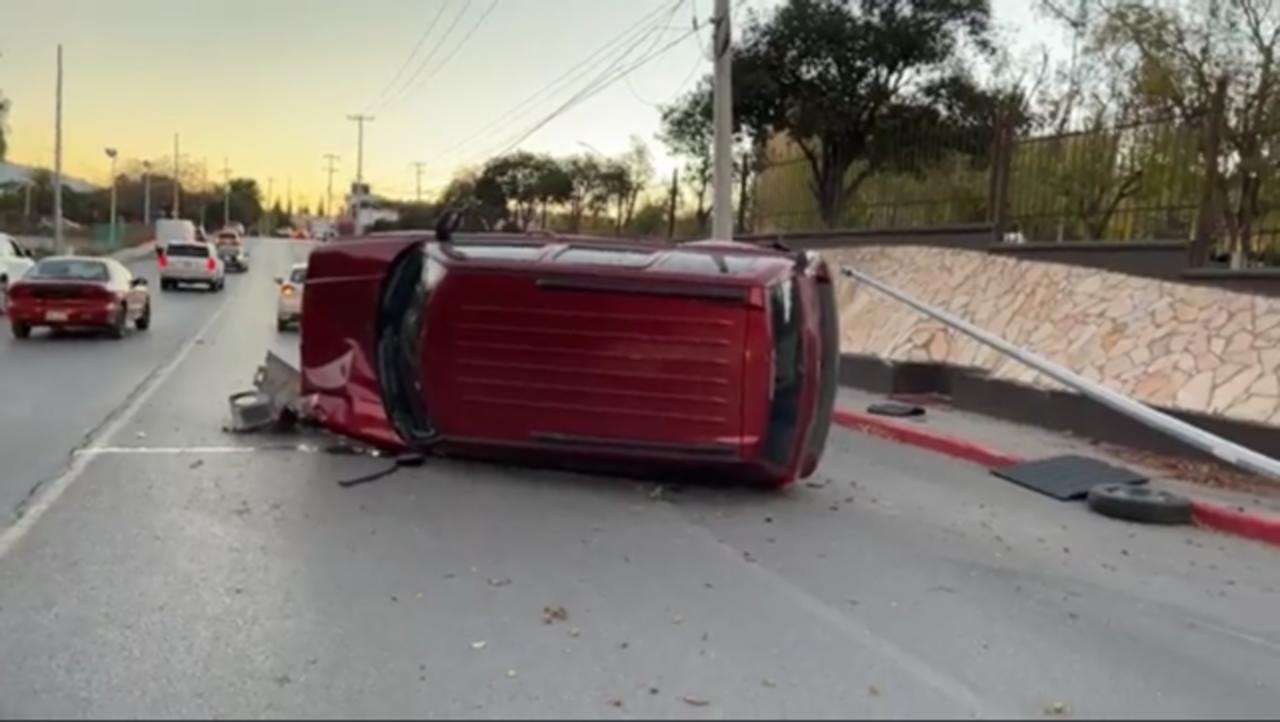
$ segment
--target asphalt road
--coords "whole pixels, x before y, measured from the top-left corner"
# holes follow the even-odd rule
[[[307,436],[228,436],[220,431],[227,394],[246,386],[266,346],[283,342],[271,323],[272,277],[297,247],[266,241],[251,272],[226,294],[222,310],[200,337],[161,358],[158,373],[31,506],[33,512],[0,537],[0,717],[610,717],[1267,717],[1280,707],[1280,558],[1273,549],[1190,530],[1138,527],[1110,521],[1009,485],[972,467],[876,439],[836,430],[819,478],[782,493],[708,488],[666,489],[626,480],[437,460],[349,490],[334,482],[381,468],[384,460],[319,453],[322,440]]]

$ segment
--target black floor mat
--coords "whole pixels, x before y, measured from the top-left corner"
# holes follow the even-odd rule
[[[1097,485],[1124,484],[1145,484],[1148,478],[1127,469],[1113,466],[1097,459],[1075,455],[1064,455],[990,470],[994,475],[1033,490],[1063,501],[1082,499],[1086,497],[1090,488]]]

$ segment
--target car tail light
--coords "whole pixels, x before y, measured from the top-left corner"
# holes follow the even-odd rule
[[[158,268],[163,269],[167,268],[167,256],[163,253],[158,253],[157,256],[157,260]]]
[[[216,270],[216,261],[212,256],[207,259],[206,267],[208,271],[212,272]]]
[[[292,296],[295,292],[295,287],[289,284],[284,284],[281,288],[281,296]]]

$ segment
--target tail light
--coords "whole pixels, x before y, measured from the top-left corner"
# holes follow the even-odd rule
[[[206,267],[208,271],[212,272],[216,270],[216,261],[212,256],[207,259]]]
[[[281,296],[290,296],[294,295],[295,291],[295,287],[289,284],[284,284],[281,288]]]
[[[167,268],[167,256],[160,252],[157,256],[157,263],[159,269],[163,269]]]

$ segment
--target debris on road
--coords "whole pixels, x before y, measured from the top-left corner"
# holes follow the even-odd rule
[[[567,621],[568,613],[564,606],[545,606],[543,612],[543,624],[550,625],[559,622],[563,622]]]
[[[505,578],[489,578],[487,581],[488,585],[492,587],[499,588],[511,585],[512,579],[503,577]]]
[[[506,672],[506,677],[510,679],[516,678],[519,675],[515,669],[508,669]]]
[[[487,642],[482,640],[472,642],[470,646],[474,650],[484,650],[487,646]]]
[[[868,686],[868,694],[873,697],[879,697],[881,693],[879,687],[873,684]]]
[[[581,633],[580,629],[576,627],[572,627],[569,631],[569,635],[574,638],[579,637]]]
[[[1044,711],[1045,715],[1050,716],[1064,716],[1071,713],[1071,706],[1064,702],[1058,701],[1049,704],[1045,706]]]
[[[618,708],[623,708],[623,701],[619,698],[610,698],[607,702],[607,704],[613,707]]]
[[[710,701],[705,699],[688,696],[684,696],[680,699],[687,705],[699,707],[704,707],[709,705]]]
[[[908,404],[892,401],[872,403],[867,407],[867,411],[872,414],[884,416],[901,418],[908,417],[917,417],[925,415],[925,409],[921,406],[914,404]]]
[[[769,688],[776,688],[776,682],[769,678],[763,678],[762,681],[762,686]]]

